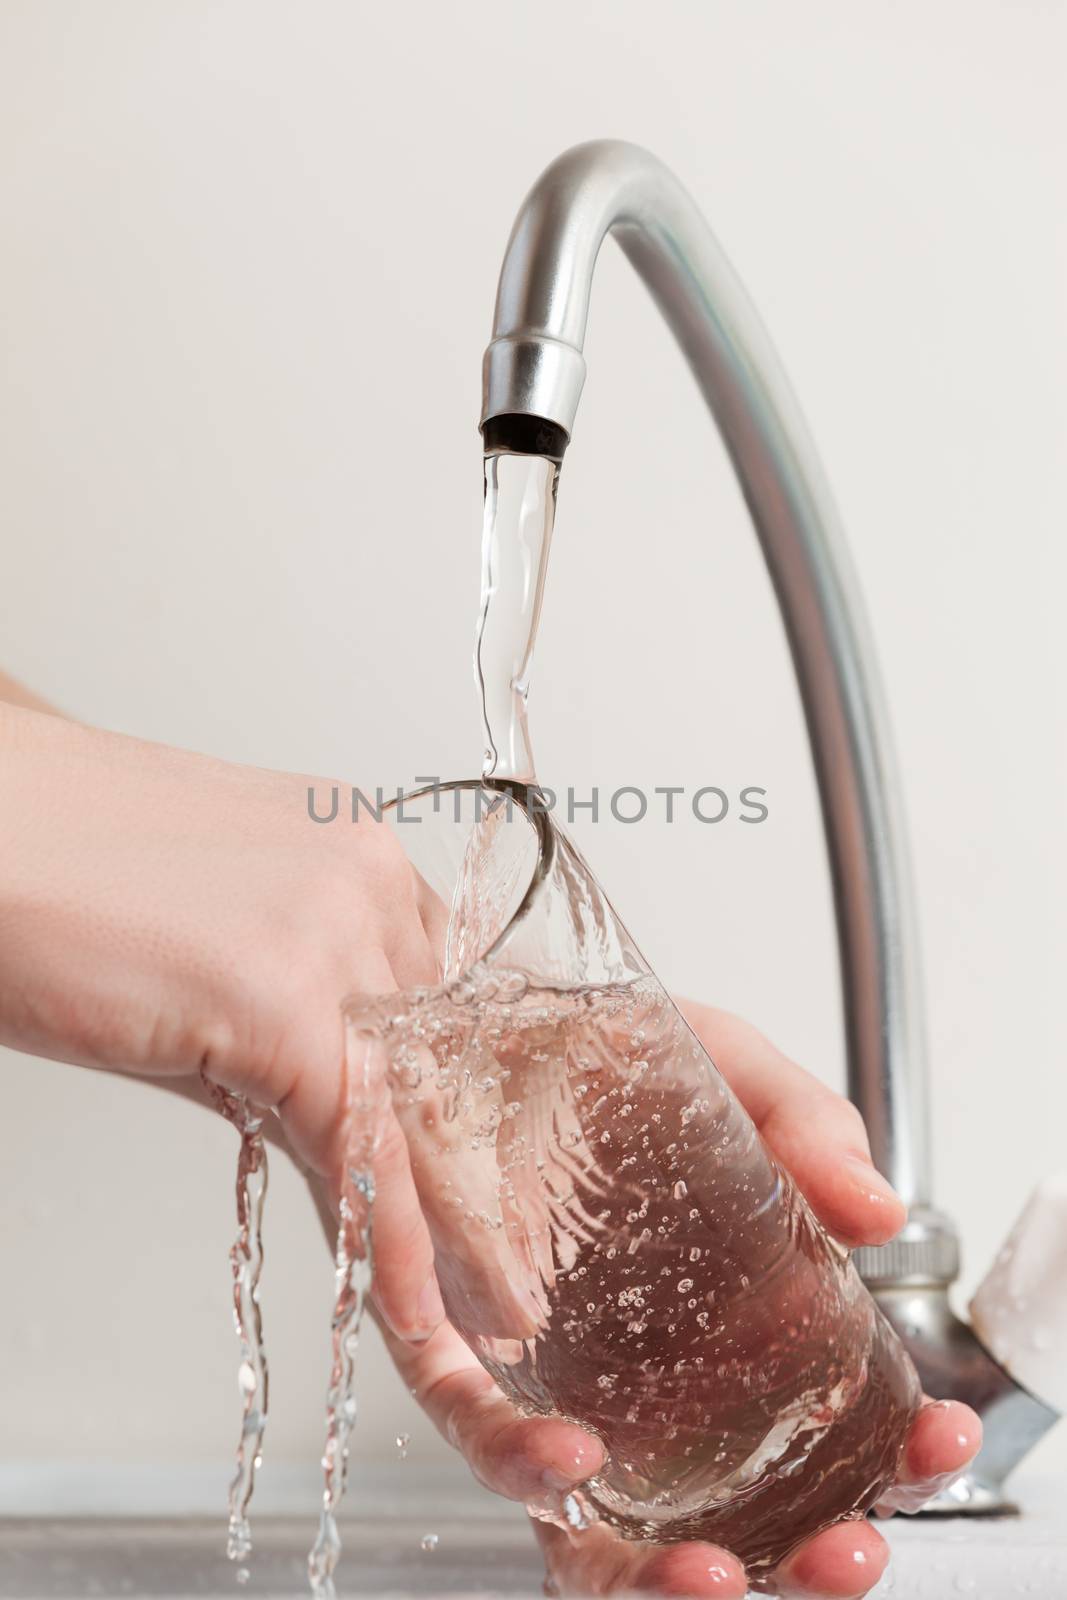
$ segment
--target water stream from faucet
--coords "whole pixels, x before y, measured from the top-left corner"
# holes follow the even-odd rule
[[[485,457],[485,493],[482,550],[482,585],[475,658],[476,677],[481,699],[485,745],[482,775],[531,782],[536,774],[526,715],[533,652],[536,640],[556,506],[559,463],[540,456],[503,453]]]

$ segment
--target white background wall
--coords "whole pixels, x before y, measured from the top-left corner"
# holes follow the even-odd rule
[[[84,720],[246,761],[394,784],[420,773],[469,774],[480,752],[470,673],[481,490],[476,411],[496,273],[514,209],[543,163],[572,141],[608,133],[647,143],[675,167],[709,215],[768,323],[808,414],[845,517],[884,663],[910,807],[929,987],[939,1199],[961,1222],[970,1287],[1039,1174],[1065,1165],[1065,1037],[1054,927],[1063,897],[1061,693],[1064,397],[1062,3],[822,3],[420,4],[5,0],[0,10],[0,660]],[[531,716],[546,782],[766,786],[767,825],[577,827],[621,911],[666,981],[746,1013],[832,1083],[842,1076],[832,925],[814,793],[785,646],[738,494],[683,366],[619,254],[604,251],[588,343],[590,378],[564,483]],[[238,1418],[226,1287],[234,1146],[230,1131],[146,1088],[8,1054],[0,1103],[0,1458],[18,1464],[224,1463]],[[273,1181],[264,1300],[273,1371],[270,1459],[313,1463],[319,1450],[331,1274],[308,1203],[280,1164]],[[363,1452],[387,1452],[402,1427],[416,1455],[438,1451],[371,1338],[363,1362]],[[1044,1460],[1067,1460],[1063,1437],[1044,1446]]]

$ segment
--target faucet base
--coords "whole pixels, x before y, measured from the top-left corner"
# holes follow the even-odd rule
[[[972,1407],[980,1415],[984,1430],[983,1448],[969,1470],[926,1506],[919,1515],[1014,1515],[1020,1508],[1003,1490],[1006,1478],[1058,1419],[1058,1414],[1021,1387],[990,1355],[971,1329],[950,1308],[947,1283],[874,1283],[869,1285],[877,1302],[908,1348],[926,1392],[943,1399],[959,1399]]]

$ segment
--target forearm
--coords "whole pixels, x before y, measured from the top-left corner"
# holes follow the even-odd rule
[[[21,693],[18,700],[5,697],[11,680],[4,680],[0,707],[0,991],[0,1042],[28,1052],[91,1064],[109,1064],[88,1044],[89,1022],[98,1015],[116,1013],[127,982],[132,986],[137,950],[121,954],[115,949],[123,925],[107,915],[109,891],[123,863],[116,863],[108,838],[119,830],[109,826],[108,809],[123,798],[122,780],[111,782],[103,762],[110,737],[42,710],[38,697]],[[110,950],[115,977],[104,992],[83,982]]]
[[[248,1018],[244,974],[255,963],[245,953],[254,933],[243,905],[255,899],[259,918],[269,917],[274,902],[255,893],[263,878],[263,861],[253,833],[280,804],[271,776],[104,731],[0,700],[0,1000],[0,1040],[25,1051],[77,1063],[153,1073],[192,1071]],[[293,792],[289,832],[299,834],[302,815]],[[283,786],[285,801],[298,780]]]

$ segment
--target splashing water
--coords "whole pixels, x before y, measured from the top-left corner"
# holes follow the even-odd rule
[[[240,1137],[236,1190],[238,1231],[230,1252],[233,1282],[233,1315],[240,1348],[239,1385],[243,1400],[242,1428],[236,1455],[236,1470],[229,1489],[228,1559],[243,1563],[252,1547],[248,1510],[262,1456],[262,1445],[267,1419],[269,1378],[258,1293],[263,1260],[262,1221],[268,1176],[267,1157],[262,1134],[262,1113],[241,1096],[229,1092],[202,1076],[216,1110],[235,1127]],[[238,1583],[248,1582],[248,1571],[242,1564],[236,1574]]]
[[[372,1160],[381,1113],[380,1096],[385,1089],[384,1072],[374,1074],[376,1041],[350,1033],[346,1075],[346,1107],[343,1129],[343,1162],[335,1268],[335,1298],[332,1322],[332,1365],[326,1403],[326,1440],[323,1454],[324,1492],[318,1532],[308,1558],[309,1583],[315,1600],[336,1600],[333,1576],[342,1548],[336,1516],[346,1488],[350,1438],[356,1421],[355,1362],[364,1307],[373,1277],[371,1223],[375,1193]]]

